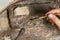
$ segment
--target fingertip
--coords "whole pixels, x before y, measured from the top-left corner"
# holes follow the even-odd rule
[[[49,14],[48,17],[49,18],[53,18],[54,17],[53,14]]]

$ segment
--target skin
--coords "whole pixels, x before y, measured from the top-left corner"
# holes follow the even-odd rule
[[[54,9],[46,13],[47,20],[49,20],[52,24],[53,26],[55,23],[60,30],[60,19],[56,16],[59,16],[60,18],[60,9]]]

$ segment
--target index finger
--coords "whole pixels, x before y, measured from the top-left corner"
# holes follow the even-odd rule
[[[57,14],[60,14],[60,9],[54,9],[46,13],[46,17],[47,16],[50,14],[52,14],[60,16],[60,15]]]
[[[58,27],[60,30],[60,19],[54,15],[53,14],[49,14],[48,17],[48,18],[54,22]]]

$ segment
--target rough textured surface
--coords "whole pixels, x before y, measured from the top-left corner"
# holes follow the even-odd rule
[[[51,25],[48,21],[48,24],[45,19],[43,20],[44,19],[38,20],[40,19],[36,19],[32,20],[29,20],[25,25],[21,26],[20,30],[21,28],[25,28],[25,32],[24,30],[23,35],[21,32],[18,38],[18,40],[60,40],[60,32],[57,27],[53,26],[51,26]],[[18,34],[19,33],[19,29],[15,29],[14,31],[13,29],[7,32],[6,33],[3,37],[5,36],[12,37],[10,38],[14,40]]]
[[[9,29],[9,25],[7,16],[7,12],[6,11],[4,12],[0,15],[0,33],[5,31]]]
[[[23,6],[25,7],[18,7],[14,10],[14,14],[15,16],[24,15],[29,15],[29,10],[27,6]]]
[[[8,29],[8,20],[7,20],[7,15],[6,15],[6,20],[5,20],[5,13],[1,15],[2,16],[3,15],[3,18],[1,17],[0,21],[1,20],[0,22],[2,26],[0,26],[2,28],[2,30],[4,30],[4,32],[2,32],[2,34],[0,34],[0,40],[15,40],[17,38],[17,40],[60,40],[60,30],[56,27],[56,25],[53,26],[46,19],[39,19],[39,17],[43,16],[44,15],[44,13],[37,13],[35,14],[33,13],[33,15],[31,14],[31,16],[27,17],[27,16],[14,16],[14,15],[12,15],[12,11],[10,11],[9,15],[11,18],[10,18],[11,19],[11,24],[13,28],[9,30],[7,30]],[[21,28],[24,28],[21,30]],[[6,32],[5,30],[7,30]],[[18,36],[18,34],[20,35]],[[4,22],[2,23],[2,22]],[[33,1],[33,0],[32,0]],[[20,34],[19,33],[20,33]],[[18,36],[18,37],[17,36]]]
[[[19,31],[21,28],[25,28],[25,31],[23,31],[22,33],[20,33],[19,37],[17,38],[17,40],[60,40],[60,30],[58,30],[58,28],[56,26],[52,26],[47,20],[44,19],[39,19],[39,18],[35,19],[32,20],[30,19],[24,25],[20,26],[20,29],[19,28],[18,29],[11,29],[11,30],[9,30],[7,32],[5,32],[2,34],[3,36],[2,37],[4,39],[4,37],[8,36],[7,37],[10,37],[11,40],[15,40],[16,37],[16,38],[19,32]],[[20,16],[24,18],[24,16]],[[23,21],[22,23],[25,22]],[[35,17],[34,15],[33,17]],[[40,16],[39,16],[40,17]],[[26,21],[26,20],[25,21]],[[18,26],[17,27],[18,27]]]

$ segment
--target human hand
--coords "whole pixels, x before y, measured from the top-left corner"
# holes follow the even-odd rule
[[[60,19],[58,17],[60,17],[60,9],[54,9],[46,13],[47,20],[49,20],[52,23],[52,26],[53,24],[56,24],[60,30]],[[57,17],[57,16],[59,16]]]

